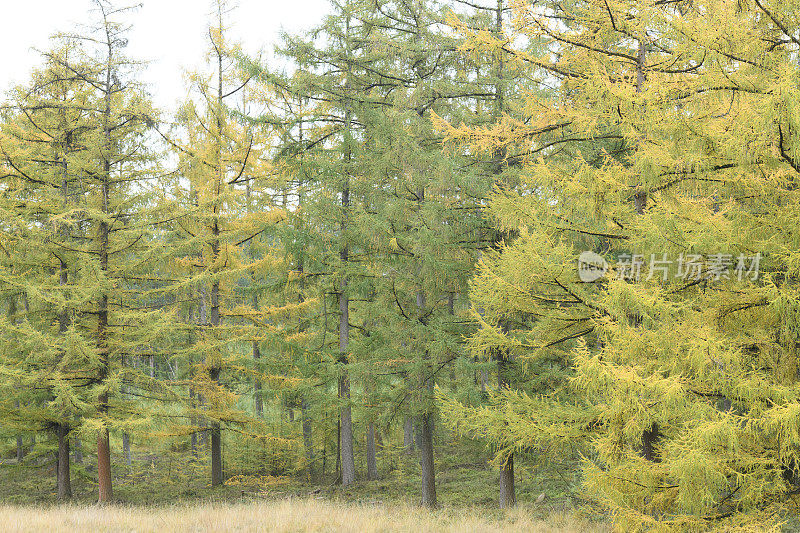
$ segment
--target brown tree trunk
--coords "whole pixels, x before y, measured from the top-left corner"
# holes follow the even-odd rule
[[[112,77],[114,44],[110,24],[103,10],[105,20],[107,59],[105,67],[103,125],[103,138],[102,167],[100,194],[101,211],[103,215],[98,224],[98,246],[100,269],[105,276],[109,269],[109,225],[106,217],[110,211],[111,162],[110,155],[113,149],[111,115],[114,82]],[[98,473],[98,503],[104,503],[113,500],[109,435],[107,424],[108,406],[108,393],[106,389],[98,397],[98,414],[103,425],[98,432],[97,449]],[[96,342],[100,364],[98,380],[103,388],[108,377],[110,363],[108,343],[108,294],[103,293],[98,300],[98,317],[96,335]]]
[[[506,508],[513,507],[516,503],[514,480],[514,456],[511,452],[500,466],[499,499],[499,504],[500,508]],[[509,351],[501,347],[497,352],[498,391],[501,391],[509,386],[508,370],[511,363]],[[501,328],[504,334],[508,333],[509,329],[507,323],[501,322]]]
[[[222,158],[223,113],[223,53],[220,46],[212,38],[212,43],[216,51],[217,67],[217,106],[215,110],[216,128],[216,149],[214,192],[215,201],[212,208],[213,214],[211,224],[211,261],[214,271],[218,270],[218,264],[220,253],[220,206],[218,202],[221,197],[225,171]],[[221,428],[219,420],[212,420],[210,424],[211,458],[211,483],[212,487],[223,484],[221,441]],[[213,333],[220,325],[220,280],[216,278],[211,283],[209,324]],[[214,353],[209,368],[209,375],[212,382],[218,385],[221,370],[218,354]],[[217,3],[218,28],[221,34],[223,26],[223,11],[221,3]],[[213,342],[217,342],[215,334]],[[218,350],[215,344],[214,352]]]
[[[23,437],[20,433],[16,437],[16,454],[17,464],[21,463],[25,455],[25,451]],[[20,407],[20,402],[15,400],[15,406],[18,410]]]

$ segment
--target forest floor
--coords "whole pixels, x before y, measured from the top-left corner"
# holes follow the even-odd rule
[[[497,505],[498,468],[486,461],[486,448],[447,442],[437,454],[437,490],[441,509],[432,512],[418,507],[419,467],[415,457],[386,450],[381,459],[380,480],[360,481],[345,489],[334,483],[331,471],[319,483],[305,483],[301,475],[286,476],[247,472],[232,456],[225,486],[211,488],[208,484],[208,459],[202,456],[199,461],[173,453],[160,457],[136,453],[131,467],[125,466],[122,457],[114,456],[114,506],[96,507],[96,473],[91,457],[72,468],[73,504],[64,507],[56,502],[53,452],[44,445],[36,447],[38,453],[31,454],[19,465],[14,458],[0,462],[0,529],[10,531],[266,531],[608,531],[608,521],[581,507],[574,464],[547,462],[547,468],[518,461],[516,473],[518,508],[502,512]]]

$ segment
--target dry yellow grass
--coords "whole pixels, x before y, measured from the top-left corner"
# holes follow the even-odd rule
[[[609,528],[578,519],[570,515],[554,515],[545,521],[535,519],[523,510],[506,513],[503,519],[482,517],[480,511],[462,510],[447,510],[432,512],[412,506],[372,504],[351,504],[309,499],[289,499],[284,500],[231,504],[180,505],[170,507],[80,506],[65,506],[46,508],[7,506],[0,506],[0,530],[7,532],[159,532],[247,532],[251,531],[280,532],[355,532],[361,533],[398,531],[419,533],[430,532],[532,532],[536,533],[565,532],[606,532]]]

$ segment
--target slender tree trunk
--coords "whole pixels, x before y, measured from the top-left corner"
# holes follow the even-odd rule
[[[409,455],[413,454],[415,446],[415,440],[413,430],[413,419],[411,415],[406,415],[404,419],[404,423],[403,427],[404,431],[404,440],[403,445],[405,454]]]
[[[132,464],[132,459],[130,443],[130,437],[127,432],[123,432],[122,437],[122,444],[123,456],[126,464],[129,468]]]
[[[25,450],[24,446],[23,437],[22,435],[16,435],[16,455],[17,463],[21,463],[24,458],[25,454]]]
[[[510,453],[500,468],[500,487],[499,504],[500,508],[509,508],[515,506],[516,502],[514,480],[514,454]]]
[[[500,508],[508,508],[513,507],[516,503],[514,480],[514,454],[510,453],[500,467],[499,500],[499,504]],[[498,356],[498,387],[501,391],[508,386],[507,371],[507,367],[509,363],[507,354],[501,352]]]
[[[367,480],[376,480],[378,476],[376,457],[375,436],[375,428],[374,423],[371,419],[368,424],[367,433],[366,459],[367,463]]]
[[[66,424],[57,424],[57,431],[58,444],[57,457],[57,494],[59,500],[65,500],[71,498],[72,494],[71,488],[70,469],[70,461],[69,456],[70,452],[69,439],[69,433],[70,427]]]
[[[111,475],[110,446],[108,429],[104,427],[98,431],[97,451],[98,457],[98,502],[103,503],[110,502],[113,498],[113,493]],[[107,394],[103,393],[101,402],[107,403]]]
[[[345,372],[339,379],[339,397],[340,401],[345,402],[340,409],[340,456],[342,476],[342,485],[345,486],[352,484],[355,480],[354,448],[353,443],[352,415],[350,403],[350,385],[349,378]]]
[[[338,388],[338,395],[341,403],[340,414],[340,456],[342,471],[342,485],[347,486],[355,481],[354,447],[353,440],[352,415],[350,401],[350,384],[348,372],[349,316],[349,298],[347,292],[348,281],[345,274],[341,281],[339,296],[339,309],[340,313],[339,324],[339,362],[341,366]],[[346,177],[342,192],[342,205],[346,211],[349,207],[349,182]],[[340,257],[343,267],[347,264],[349,253],[348,245],[344,243],[341,248]],[[342,239],[345,239],[346,222],[342,221]],[[346,151],[346,163],[350,160],[349,145]],[[349,124],[349,110],[347,120]]]
[[[70,425],[66,422],[62,422],[57,425],[56,430],[58,442],[57,457],[57,493],[59,501],[71,498],[70,448],[69,441]],[[63,200],[65,207],[69,202],[68,187],[69,179],[66,158],[62,158],[61,162],[62,170],[62,190]],[[66,334],[69,326],[69,311],[66,307],[58,313],[59,332],[62,336]],[[68,283],[68,265],[59,257],[59,284],[64,288]],[[66,229],[61,231],[62,238],[69,237]],[[64,150],[65,154],[69,147],[65,146]],[[61,352],[59,359],[64,356]]]
[[[419,416],[418,431],[418,443],[420,454],[422,492],[421,505],[434,509],[438,505],[436,492],[435,475],[432,408],[426,407],[424,412]],[[421,371],[420,382],[420,394],[432,395],[434,385],[432,377],[426,375],[428,370],[425,364]],[[425,316],[426,300],[424,292],[420,290],[415,297],[421,323],[425,324],[423,317]],[[417,194],[421,202],[424,197],[424,189]],[[424,353],[424,359],[427,363],[429,355],[427,348]]]
[[[421,504],[427,507],[434,508],[438,506],[436,491],[432,421],[430,413],[426,412],[421,415],[418,420],[418,438],[420,450],[421,479],[422,483],[422,493]]]
[[[259,418],[263,418],[263,410],[262,387],[260,379],[257,376],[254,380],[254,397],[256,414]],[[258,341],[253,341],[252,346],[252,356],[255,363],[256,372],[259,372],[259,368],[258,363],[261,357],[260,347]],[[254,306],[256,299],[254,296]]]
[[[308,404],[306,398],[301,398],[301,406],[302,428],[304,446],[307,465],[306,473],[307,481],[312,483],[314,480],[314,464],[315,460],[312,436],[312,429],[311,422],[308,411]]]
[[[262,386],[260,379],[257,374],[253,381],[254,395],[254,402],[256,415],[260,418],[263,418],[263,409]],[[260,370],[259,362],[261,357],[260,344],[258,340],[252,341],[252,357],[254,362],[255,372],[258,374]],[[252,189],[250,180],[249,179],[244,182],[246,187],[245,192],[247,209],[248,213],[252,213]],[[251,262],[255,261],[255,256],[252,247],[252,242],[248,240],[247,247],[248,256]],[[258,295],[254,292],[252,296],[252,304],[255,311],[259,311]]]
[[[216,126],[215,166],[216,174],[214,184],[215,201],[212,208],[213,214],[211,224],[211,259],[214,271],[219,269],[218,263],[220,254],[220,221],[219,217],[220,209],[219,201],[221,197],[224,178],[224,171],[222,157],[223,113],[223,54],[220,43],[212,42],[217,56],[217,99],[215,112]],[[219,420],[212,420],[210,424],[211,458],[211,486],[223,485],[222,457],[221,448],[221,428]],[[212,331],[216,331],[220,325],[220,283],[218,278],[214,278],[211,284],[210,297],[210,309],[209,324]],[[213,358],[209,367],[209,374],[212,381],[215,385],[219,384],[221,368],[216,345],[217,339],[213,338],[215,343]],[[223,32],[223,16],[222,5],[217,3],[217,12],[220,36]]]
[[[217,420],[212,420],[210,424],[211,459],[211,470],[212,486],[223,485],[222,457],[221,450],[221,433],[220,422]],[[219,371],[215,368],[211,373],[211,379],[218,382],[219,376]]]
[[[26,454],[23,436],[20,434],[16,434],[16,458],[18,464],[22,462]],[[8,315],[8,319],[11,324],[15,324],[15,317],[17,310],[16,298],[13,294],[9,300]],[[21,406],[20,402],[17,400],[14,405],[18,412]]]
[[[112,148],[112,127],[111,120],[112,98],[114,88],[112,76],[114,43],[111,34],[110,21],[105,20],[107,56],[104,87],[103,138],[102,168],[100,194],[102,216],[98,226],[98,241],[100,269],[105,276],[109,269],[109,228],[107,216],[110,211],[111,164],[110,155]],[[108,408],[108,391],[104,390],[98,397],[98,413],[102,426],[98,432],[97,443],[98,477],[98,503],[110,502],[113,498],[109,433],[107,424]],[[100,364],[99,383],[104,386],[109,374],[108,319],[109,298],[107,293],[102,293],[98,301],[96,341]]]
[[[315,457],[312,434],[312,426],[309,411],[308,401],[305,395],[301,393],[300,404],[302,423],[302,429],[307,467],[306,475],[308,482],[313,482],[315,478]],[[305,301],[304,253],[301,249],[297,254],[297,269],[299,278],[297,300],[301,306]],[[302,209],[304,201],[302,172],[297,182],[297,199],[298,207]],[[301,147],[304,142],[304,124],[302,118],[303,101],[300,97],[299,104],[301,118],[299,122],[299,139]],[[298,333],[303,333],[306,329],[304,318],[301,313],[298,319]],[[301,151],[300,155],[301,163],[301,168],[304,168],[305,151]]]
[[[77,464],[83,464],[82,443],[81,436],[73,431],[74,435],[74,443],[73,447],[74,451],[74,462]],[[80,417],[76,414],[74,418],[74,427],[78,427],[80,424]]]
[[[108,391],[103,391],[98,398],[98,413],[104,426],[98,432],[97,454],[98,458],[98,502],[103,503],[113,500],[109,435],[106,419],[108,414]],[[101,363],[99,380],[103,384],[108,377],[109,367],[109,357],[107,341],[108,317],[108,294],[104,294],[100,297],[98,309],[97,344]],[[108,271],[108,242],[109,230],[107,222],[103,219],[100,223],[100,264],[103,271]],[[108,194],[109,190],[108,177],[110,170],[110,163],[105,160],[105,178],[102,188],[103,212],[108,212]]]
[[[641,454],[647,461],[658,462],[659,460],[655,447],[660,439],[660,431],[657,423],[654,422],[642,435],[642,443]],[[636,70],[636,93],[642,93],[644,89],[644,84],[646,80],[646,50],[644,38],[640,38],[638,42],[638,48]],[[643,215],[647,206],[648,194],[645,190],[637,189],[633,195],[634,207],[637,214]]]

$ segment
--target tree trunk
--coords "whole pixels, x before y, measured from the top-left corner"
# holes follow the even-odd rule
[[[81,435],[73,431],[74,435],[73,440],[74,438],[73,450],[74,448],[74,462],[77,464],[83,464],[82,443]],[[74,420],[74,427],[78,427],[80,424],[80,417],[77,415],[75,415]]]
[[[315,462],[312,434],[312,430],[311,421],[308,414],[308,407],[306,398],[301,398],[300,406],[301,404],[302,429],[304,446],[307,465],[306,474],[308,482],[314,482],[314,460]]]
[[[198,444],[197,435],[197,429],[198,421],[196,417],[192,416],[190,419],[190,424],[194,429],[191,434],[190,439],[190,444],[192,456],[194,459],[198,459],[198,452],[197,448]],[[195,395],[192,387],[189,387],[189,399],[191,409],[196,409]]]
[[[514,454],[510,453],[500,468],[500,487],[499,504],[500,508],[509,508],[515,506],[516,503],[514,481]]]
[[[513,507],[516,503],[514,480],[514,454],[510,453],[500,467],[499,500],[499,504],[500,508],[508,508]],[[505,354],[498,355],[498,386],[501,391],[508,386],[508,381],[506,375],[508,360]]]
[[[221,432],[219,420],[212,420],[210,424],[211,458],[211,477],[212,479],[211,486],[223,485],[222,457],[221,450]],[[219,377],[219,371],[216,370],[211,373],[212,380],[217,381]]]
[[[98,432],[97,450],[98,472],[98,503],[106,503],[113,500],[113,494],[111,472],[111,464],[109,435],[108,428],[104,426]],[[100,403],[107,406],[107,393],[102,393]]]
[[[404,440],[403,445],[405,454],[410,455],[414,452],[415,444],[415,440],[413,432],[413,419],[411,415],[406,415],[404,419]]]
[[[516,503],[514,480],[514,456],[511,452],[500,466],[499,501],[500,508],[508,508],[513,507]],[[500,348],[497,353],[498,389],[501,392],[509,386],[508,369],[510,362],[510,355],[506,349]],[[506,323],[501,322],[501,328],[504,333],[508,333],[509,329]]]
[[[130,437],[127,432],[123,432],[122,437],[122,444],[123,456],[126,464],[129,468],[132,464],[132,460],[130,444]]]
[[[114,82],[112,78],[114,44],[108,31],[106,31],[107,62],[105,66],[103,125],[103,138],[102,167],[100,195],[100,210],[103,215],[98,224],[98,246],[100,269],[105,277],[109,269],[109,224],[106,217],[110,211],[111,161],[109,157],[113,149],[111,115]],[[103,425],[98,432],[97,443],[98,478],[98,503],[104,503],[113,500],[109,435],[107,424],[108,404],[108,391],[104,390],[99,396],[97,411]],[[99,296],[97,309],[98,315],[96,334],[96,342],[100,365],[98,380],[101,386],[105,385],[109,373],[108,318],[109,298],[106,292]]]
[[[419,416],[418,439],[418,445],[420,453],[422,492],[421,505],[434,509],[438,505],[436,493],[435,478],[432,408],[423,400],[426,406],[425,411]],[[428,370],[427,363],[430,357],[429,352],[425,349],[423,358],[427,364],[421,369],[419,393],[429,397],[433,394],[434,382],[432,377],[425,375]],[[425,321],[426,297],[423,291],[419,290],[416,295],[416,303],[420,322],[427,326]],[[424,198],[424,188],[417,193],[420,203]]]
[[[16,454],[17,464],[21,463],[25,455],[25,451],[23,437],[20,433],[16,437]],[[15,400],[15,407],[19,410],[20,406],[20,402]]]
[[[57,494],[59,500],[66,500],[72,497],[71,489],[70,462],[69,456],[70,452],[69,439],[69,434],[70,427],[66,424],[57,424],[57,431],[58,444],[57,457]]]
[[[660,438],[660,432],[658,424],[653,422],[651,426],[642,433],[642,444],[641,455],[647,460],[653,462],[659,461],[655,447]],[[636,82],[636,92],[640,94],[644,90],[643,86],[646,80],[646,74],[645,70],[646,62],[646,51],[644,39],[639,39],[638,44],[638,48],[636,70],[637,75]],[[648,198],[648,191],[638,190],[633,194],[634,208],[638,215],[643,215],[647,206]]]
[[[211,37],[217,56],[217,106],[214,110],[217,128],[215,134],[215,165],[216,175],[214,179],[214,195],[215,201],[212,207],[211,228],[211,263],[215,272],[219,271],[220,239],[220,220],[219,216],[220,206],[218,201],[221,197],[225,171],[222,159],[223,93],[222,84],[223,78],[222,49]],[[219,420],[211,420],[211,487],[222,485],[222,442]],[[215,277],[211,284],[211,303],[209,317],[209,325],[213,333],[220,325],[220,316],[219,279]],[[209,376],[214,384],[219,384],[220,367],[216,335],[214,335],[215,345],[209,366]],[[223,28],[222,19],[223,15],[222,4],[218,2],[216,7],[220,34]]]
[[[340,316],[339,321],[339,360],[341,366],[338,390],[341,408],[340,413],[339,447],[342,472],[342,485],[347,486],[355,481],[355,472],[352,417],[350,402],[350,385],[348,372],[349,314],[349,297],[347,292],[348,282],[346,272],[342,276],[339,297]],[[343,210],[343,215],[340,226],[341,230],[340,240],[340,257],[342,268],[345,268],[349,260],[349,250],[346,238],[350,208],[350,185],[349,168],[352,158],[351,135],[352,115],[348,104],[345,112],[344,145],[344,153],[343,162],[345,166],[343,175],[344,179],[342,186],[341,203]],[[345,44],[349,55],[350,41],[350,17],[348,13],[345,25]],[[345,82],[345,90],[349,89],[351,72],[347,71]]]
[[[257,376],[254,380],[254,397],[256,414],[259,418],[263,418],[263,409],[262,388],[260,379]],[[255,368],[256,372],[259,372],[258,362],[261,356],[260,349],[258,341],[253,341],[252,346],[252,356],[255,363]]]
[[[25,455],[25,451],[23,439],[23,435],[16,435],[16,455],[17,463],[21,463]]]
[[[376,458],[375,437],[375,431],[374,422],[370,421],[368,424],[367,435],[366,459],[367,465],[367,480],[376,480],[378,477]]]
[[[430,413],[424,413],[419,417],[418,424],[418,439],[420,450],[420,460],[421,470],[422,492],[421,504],[426,507],[433,508],[437,507],[437,500],[435,480],[434,452],[433,443],[433,431]]]
[[[340,457],[342,472],[342,485],[347,486],[355,481],[355,471],[353,437],[352,416],[350,401],[350,385],[348,371],[349,316],[349,298],[347,294],[347,280],[345,276],[341,282],[341,289],[339,295],[339,308],[340,312],[339,325],[339,350],[340,375],[338,385],[338,398],[341,403],[340,414]],[[342,205],[349,206],[349,187],[346,183],[342,192]],[[340,258],[344,266],[348,260],[348,247],[345,243],[340,252]]]
[[[352,420],[351,407],[349,404],[350,398],[350,385],[348,376],[346,374],[339,378],[339,396],[340,400],[347,403],[341,407],[340,414],[340,456],[342,476],[342,485],[347,486],[351,484],[355,481],[355,471]]]

